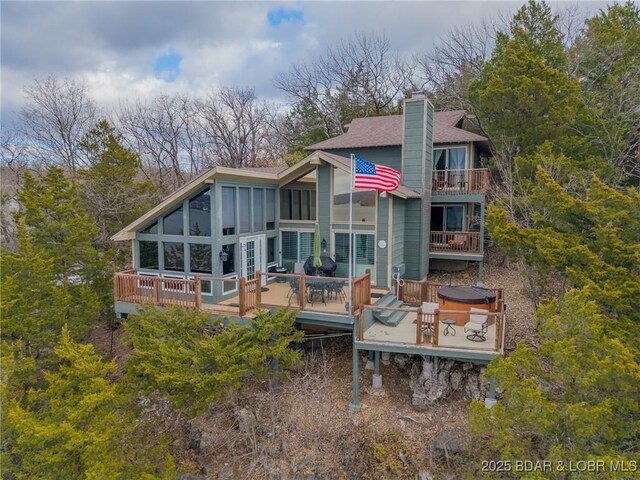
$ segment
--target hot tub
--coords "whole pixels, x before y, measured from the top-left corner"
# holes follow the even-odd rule
[[[441,310],[454,310],[467,312],[472,308],[478,308],[488,310],[492,310],[495,308],[496,294],[489,290],[479,287],[465,286],[442,287],[437,293],[438,301]],[[455,320],[457,326],[464,326],[469,320],[469,314],[459,313],[461,314],[442,314],[441,319],[448,319]],[[491,317],[487,320],[490,325],[495,322],[495,317]]]

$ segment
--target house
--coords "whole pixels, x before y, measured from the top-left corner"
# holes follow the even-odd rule
[[[436,112],[422,93],[405,100],[403,115],[354,119],[346,134],[307,147],[311,154],[290,168],[212,168],[183,186],[151,210],[112,237],[113,241],[131,241],[134,270],[115,274],[116,313],[123,318],[141,303],[176,304],[234,318],[238,321],[249,321],[255,306],[268,308],[288,305],[298,309],[297,322],[308,327],[359,331],[355,339],[354,356],[358,349],[415,352],[431,351],[435,355],[485,362],[502,351],[503,330],[496,321],[484,348],[468,349],[458,339],[439,337],[437,320],[433,340],[424,341],[420,310],[394,311],[399,306],[437,301],[434,290],[424,281],[433,262],[479,262],[482,277],[485,199],[488,183],[488,171],[482,167],[483,157],[488,155],[487,139],[462,128],[464,111]],[[383,196],[374,191],[353,191],[353,244],[355,263],[352,299],[345,293],[349,254],[349,191],[351,154],[402,171],[400,188]],[[313,253],[314,224],[319,224],[322,250],[337,263],[336,279],[309,278],[295,269]],[[390,348],[364,335],[373,325],[403,339]],[[366,311],[373,305],[388,312],[376,316],[375,312]],[[402,288],[396,291],[398,278],[402,278]]]

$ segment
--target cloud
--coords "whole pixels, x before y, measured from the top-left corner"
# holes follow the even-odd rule
[[[154,73],[156,78],[164,81],[170,83],[175,81],[180,73],[180,64],[183,58],[182,54],[175,52],[170,52],[158,56],[154,61]]]
[[[294,9],[287,9],[282,7],[267,11],[267,19],[270,25],[274,27],[278,26],[284,22],[297,22],[304,23],[304,13],[302,10]]]

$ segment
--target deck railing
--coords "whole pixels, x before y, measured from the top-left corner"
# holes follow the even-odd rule
[[[361,305],[367,305],[371,303],[371,276],[370,271],[368,268],[365,274],[360,277],[354,278],[352,288],[353,288],[351,306],[352,304],[352,313],[354,314],[358,312]]]
[[[471,231],[431,231],[430,238],[430,252],[443,252],[466,253],[480,253],[480,233]]]
[[[365,310],[380,311],[395,311],[408,313],[415,312],[416,316],[415,344],[436,348],[452,348],[465,350],[502,352],[504,347],[505,327],[506,318],[504,310],[491,311],[481,314],[487,316],[487,321],[495,326],[495,339],[491,344],[483,343],[464,345],[441,345],[440,320],[451,315],[461,315],[469,317],[473,314],[469,311],[457,310],[436,310],[432,312],[424,312],[421,306],[415,307],[384,307],[373,305],[360,305],[357,327],[357,340],[362,341],[366,340],[365,329]]]
[[[439,194],[479,193],[486,193],[489,186],[489,173],[487,169],[462,169],[458,170],[434,170],[432,174],[432,192]]]
[[[191,279],[177,279],[153,276],[138,275],[127,273],[115,273],[114,278],[114,292],[115,300],[119,301],[139,304],[150,303],[160,306],[176,305],[186,308],[200,308],[201,297],[200,292],[200,282],[199,278]]]
[[[263,304],[262,284],[266,275],[271,280],[282,277],[292,286],[284,304],[281,298],[275,301],[267,296],[265,304],[268,307],[291,307],[299,310],[316,311],[327,313],[327,309],[319,309],[313,305],[314,298],[308,299],[308,294],[313,294],[313,288],[307,289],[312,282],[322,280],[323,288],[330,293],[333,299],[339,302],[331,313],[345,315],[349,312],[345,307],[349,302],[356,314],[361,304],[371,304],[371,274],[368,269],[365,274],[359,277],[354,277],[351,303],[346,292],[348,282],[348,278],[322,277],[312,277],[301,274],[283,274],[256,272],[253,279],[240,278],[236,279],[206,275],[198,275],[191,279],[177,279],[126,272],[122,272],[114,274],[114,297],[116,301],[138,304],[150,303],[159,306],[177,305],[187,308],[202,309],[202,282],[212,282],[211,289],[216,282],[226,284],[236,281],[238,294],[237,306],[239,316],[243,316]],[[206,309],[215,311],[216,307],[209,304]],[[221,304],[226,308],[230,307],[226,302]],[[322,300],[326,302],[323,289]],[[315,302],[321,301],[316,297]]]

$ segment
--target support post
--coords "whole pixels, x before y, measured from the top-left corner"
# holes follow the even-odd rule
[[[301,311],[305,309],[305,301],[306,291],[305,280],[305,276],[304,274],[300,274],[299,279],[299,292],[298,297],[299,303],[299,307]]]
[[[254,308],[259,307],[261,304],[261,275],[262,275],[260,271],[257,271],[255,275],[256,275],[257,282],[255,288],[256,288],[255,299],[255,303]]]
[[[271,387],[271,391],[273,395],[277,395],[280,393],[279,374],[280,373],[279,360],[278,358],[273,358],[271,364],[272,370]]]
[[[382,388],[382,376],[380,372],[381,351],[374,351],[374,373],[372,377],[372,387],[373,391],[377,391],[380,392]]]
[[[485,406],[489,409],[493,407],[497,402],[495,397],[496,385],[496,380],[494,376],[489,377],[489,382],[487,394],[485,398]]]
[[[161,305],[160,304],[160,284],[162,280],[158,277],[154,279],[154,304],[157,306]]]
[[[350,412],[354,413],[361,411],[361,406],[359,398],[359,356],[357,347],[355,343],[356,336],[354,330],[352,349],[352,394],[352,400],[348,407]]]
[[[246,281],[245,277],[240,277],[239,282],[239,313],[240,317],[244,316],[246,312],[246,292],[245,285]]]
[[[434,322],[433,329],[432,344],[434,347],[438,347],[439,335],[439,321],[440,317],[439,310],[437,308],[434,314]]]
[[[195,275],[194,280],[194,286],[195,304],[195,308],[198,310],[202,309],[201,308],[201,280],[199,275]]]
[[[416,344],[420,346],[423,342],[423,319],[424,321],[422,308],[421,306],[422,304],[419,305],[416,315],[416,322],[417,326],[416,335]]]

